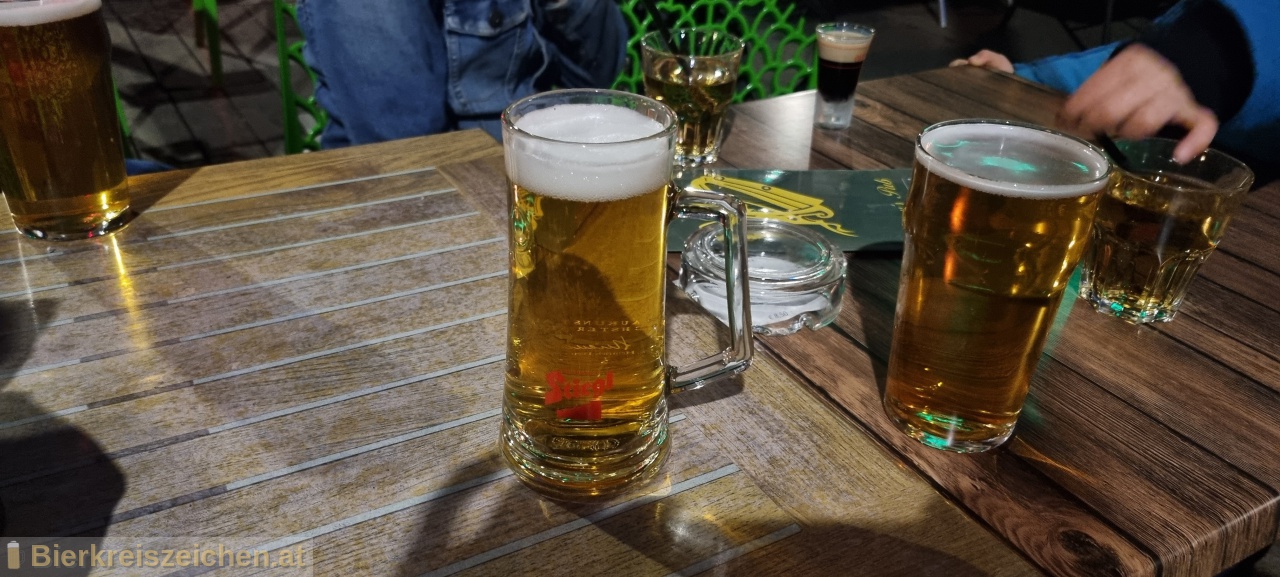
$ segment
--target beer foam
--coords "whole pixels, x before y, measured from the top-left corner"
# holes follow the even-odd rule
[[[14,2],[0,2],[0,27],[31,26],[67,20],[91,13],[101,8],[101,0],[27,0]]]
[[[824,60],[840,63],[858,62],[865,60],[870,45],[873,37],[863,32],[840,30],[819,33],[818,41],[819,57]]]
[[[931,172],[969,188],[1003,196],[1053,198],[1063,198],[1087,194],[1098,190],[1110,169],[1109,162],[1099,151],[1071,137],[1024,126],[993,123],[972,123],[939,127],[921,135],[915,158]]]
[[[674,159],[669,138],[648,138],[664,131],[661,123],[631,109],[601,104],[565,104],[528,112],[515,123],[520,131],[540,138],[517,135],[508,143],[507,167],[514,183],[540,194],[576,201],[607,201],[630,197],[660,189],[668,183]]]

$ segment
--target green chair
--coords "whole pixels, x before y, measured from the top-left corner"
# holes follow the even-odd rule
[[[220,31],[217,4],[217,0],[193,0],[192,8],[195,19],[195,33],[197,46],[204,46],[207,42],[210,63],[212,83],[216,87],[222,86],[223,75],[220,45]]]
[[[113,81],[113,92],[115,99],[116,108],[121,134],[121,141],[125,156],[128,158],[139,158],[139,154],[132,133],[130,125],[126,116],[123,103],[118,90]]]
[[[312,85],[316,85],[317,78],[315,72],[306,63],[302,53],[305,41],[289,41],[289,29],[297,30],[297,13],[294,5],[284,0],[273,0],[280,74],[280,87],[283,105],[285,154],[320,150],[320,136],[328,121],[328,114],[318,104],[313,96],[303,97],[298,94],[293,85],[293,71],[295,64],[306,74]],[[300,114],[307,114],[314,122],[309,129],[303,126]]]
[[[656,7],[665,12],[672,25],[677,27],[708,26],[741,37],[746,45],[735,102],[771,97],[816,87],[816,58],[813,33],[806,31],[804,18],[797,15],[795,3],[772,0],[657,0]],[[645,12],[639,0],[622,0],[623,11],[633,33],[627,44],[628,58],[624,70],[613,86],[617,89],[643,93],[643,75],[639,39],[653,28],[652,18]]]

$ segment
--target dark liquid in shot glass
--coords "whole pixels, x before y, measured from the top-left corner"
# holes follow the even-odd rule
[[[822,97],[829,101],[842,101],[850,99],[855,92],[864,60],[850,62],[836,62],[820,58],[817,88]]]

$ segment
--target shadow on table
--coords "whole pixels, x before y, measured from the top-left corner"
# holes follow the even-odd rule
[[[554,573],[606,574],[611,572],[696,573],[715,568],[730,574],[883,575],[911,575],[944,574],[955,577],[979,576],[987,574],[959,557],[898,537],[909,535],[921,538],[945,536],[946,531],[936,527],[936,519],[954,516],[954,512],[934,511],[946,503],[935,503],[917,512],[915,526],[897,525],[868,516],[867,527],[825,524],[803,526],[780,510],[772,518],[748,507],[739,507],[726,514],[713,515],[699,507],[676,504],[691,493],[673,494],[602,517],[601,512],[644,497],[644,491],[609,502],[589,505],[549,501],[508,477],[491,483],[482,499],[466,491],[430,502],[422,517],[423,523],[413,549],[394,575],[398,577],[445,574],[475,569],[487,574],[519,574],[548,570]],[[522,519],[553,516],[561,519],[541,533],[529,534],[517,531]],[[465,513],[472,505],[489,500],[502,510],[485,512],[470,519]],[[452,527],[465,526],[475,541],[462,541]],[[449,483],[462,483],[472,475],[461,473]],[[497,454],[476,459],[473,465],[482,466]],[[617,543],[634,553],[619,557]],[[484,518],[486,526],[474,526],[475,518]]]
[[[45,419],[28,424],[12,425],[30,417],[18,417],[16,421],[0,424],[0,543],[18,542],[24,567],[30,560],[31,545],[60,543],[60,550],[80,550],[101,545],[107,521],[124,492],[124,477],[93,439],[77,428],[58,418]],[[45,299],[34,301],[28,306],[12,302],[0,302],[0,367],[18,367],[29,356],[39,331],[36,319],[51,317],[55,302]],[[48,412],[31,401],[28,394],[3,390],[15,378],[12,369],[0,374],[0,405],[6,415],[20,416],[42,415]],[[42,575],[61,576],[88,575],[89,568],[40,569]],[[75,471],[60,473],[68,465],[75,467]],[[37,471],[55,471],[45,475]],[[75,539],[61,539],[74,534]]]
[[[883,397],[887,376],[887,365],[892,342],[893,325],[902,256],[889,253],[878,253],[867,255],[858,254],[849,257],[846,283],[847,297],[845,305],[854,307],[856,315],[842,313],[837,328],[845,331],[865,348],[876,361],[872,363],[879,395]],[[846,319],[856,319],[860,326],[845,325]]]
[[[936,519],[954,518],[955,512],[934,511],[950,505],[938,502],[918,511],[915,528],[894,522],[867,517],[867,527],[825,523],[803,526],[790,517],[764,520],[758,511],[739,510],[740,520],[707,514],[700,509],[669,506],[660,501],[594,524],[594,528],[607,534],[670,573],[698,574],[716,567],[714,573],[764,575],[826,575],[895,576],[946,575],[950,577],[974,577],[988,574],[955,555],[904,539],[898,536],[945,535],[935,527]]]

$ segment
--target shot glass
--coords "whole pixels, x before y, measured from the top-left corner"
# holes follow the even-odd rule
[[[1113,315],[1132,323],[1167,322],[1174,318],[1198,269],[1218,245],[1235,210],[1243,200],[1255,177],[1245,163],[1212,148],[1184,165],[1172,159],[1176,140],[1153,138],[1135,141],[1121,140],[1116,143],[1127,159],[1126,168],[1116,168],[1109,188],[1101,198],[1090,245],[1082,264],[1081,297],[1089,301],[1098,312]]]
[[[815,125],[827,129],[843,129],[850,125],[854,107],[854,94],[867,53],[875,34],[874,28],[847,22],[820,23],[816,28],[819,54],[818,85],[815,114]]]
[[[722,136],[722,128],[725,114],[734,97],[744,46],[743,41],[735,36],[707,27],[678,28],[670,32],[669,45],[664,45],[657,31],[646,34],[641,40],[645,94],[665,104],[677,112],[678,124],[676,147],[676,163],[685,166],[698,166],[716,161]]]

